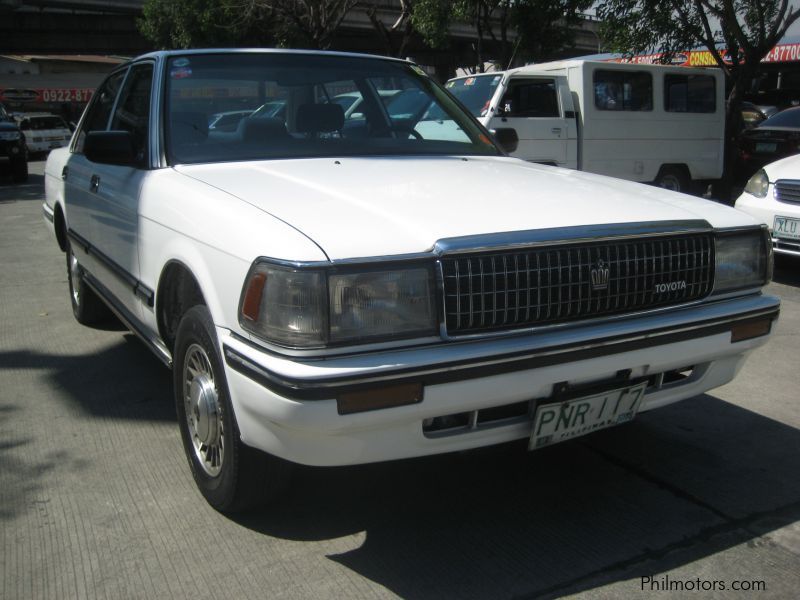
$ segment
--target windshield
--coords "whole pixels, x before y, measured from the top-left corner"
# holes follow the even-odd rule
[[[760,128],[779,127],[787,127],[800,128],[800,108],[787,109],[761,122],[758,127]]]
[[[488,74],[458,79],[454,79],[447,82],[445,87],[468,108],[475,117],[480,117],[485,116],[489,108],[491,100],[502,78],[501,74]]]
[[[436,84],[417,67],[397,61],[329,55],[264,53],[229,53],[172,57],[168,62],[166,138],[167,154],[171,164],[178,164],[299,157],[394,155],[496,155],[501,154],[478,125]],[[245,113],[232,130],[210,129],[208,125],[211,116],[234,111]],[[345,114],[358,101],[357,114]]]

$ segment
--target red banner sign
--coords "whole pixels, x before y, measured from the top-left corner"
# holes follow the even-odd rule
[[[62,103],[67,102],[86,103],[93,96],[94,88],[0,88],[0,101],[12,103]]]
[[[668,64],[679,66],[717,66],[716,60],[709,50],[694,50],[677,53]],[[791,44],[780,44],[776,46],[762,59],[761,63],[792,62],[800,62],[800,42]],[[619,58],[611,59],[610,62],[632,63],[639,64],[661,64],[662,53],[652,53],[654,54],[639,55],[628,58]],[[729,63],[732,62],[725,49],[721,49],[720,54],[724,62]]]

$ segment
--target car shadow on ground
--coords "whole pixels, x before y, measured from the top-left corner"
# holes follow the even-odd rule
[[[43,201],[44,197],[44,175],[30,173],[26,183],[13,183],[10,174],[0,171],[0,203],[4,203],[20,201]]]
[[[775,266],[773,276],[773,281],[786,285],[800,287],[800,257],[780,255],[775,255]]]
[[[33,369],[45,371],[55,389],[66,392],[65,396],[89,416],[158,421],[175,421],[171,373],[144,346],[135,336],[126,333],[122,342],[92,355],[90,360],[86,355],[57,355],[28,350],[0,352],[0,370],[26,370]]]
[[[269,508],[236,519],[241,525],[270,536],[299,540],[328,540],[362,532],[365,538],[358,548],[328,557],[405,598],[524,597],[552,597],[596,588],[599,582],[622,581],[671,570],[800,520],[800,430],[707,395],[642,416],[635,423],[531,454],[519,443],[480,451],[358,467],[297,470],[288,495]]]

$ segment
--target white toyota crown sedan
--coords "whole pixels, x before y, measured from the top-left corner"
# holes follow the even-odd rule
[[[45,217],[65,255],[73,313],[79,322],[90,325],[115,313],[173,372],[175,402],[185,451],[197,485],[211,506],[231,512],[261,503],[281,488],[292,464],[347,465],[458,451],[525,438],[531,451],[634,419],[638,413],[692,397],[731,381],[750,352],[767,341],[779,310],[779,299],[761,293],[770,276],[772,257],[768,229],[750,216],[721,205],[643,185],[513,160],[458,101],[411,62],[362,55],[278,50],[196,50],[150,53],[114,70],[96,92],[69,147],[51,152],[46,167]],[[426,98],[417,111],[392,118],[380,98],[392,90],[413,90]],[[208,131],[208,116],[224,111],[253,109],[233,131]],[[346,121],[337,95],[359,92],[364,119]],[[257,110],[271,101],[286,107],[279,118]],[[427,117],[449,126],[432,128]]]

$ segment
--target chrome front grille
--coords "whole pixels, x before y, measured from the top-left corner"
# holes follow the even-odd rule
[[[797,204],[800,204],[800,181],[796,180],[778,180],[775,185],[775,196],[778,201]]]
[[[492,253],[487,252],[442,258],[441,265],[444,287],[445,324],[449,335],[518,328],[630,312],[692,301],[706,296],[713,288],[714,258],[712,233],[700,233],[552,246]]]

